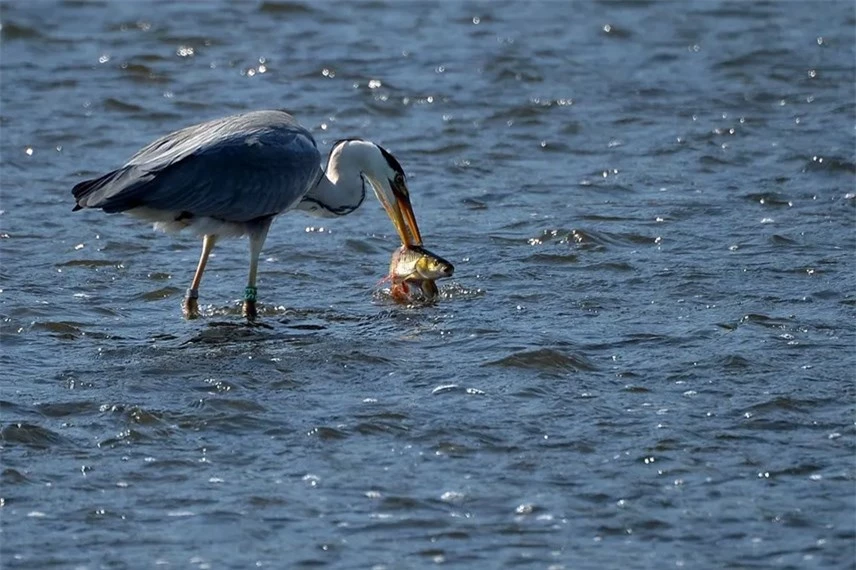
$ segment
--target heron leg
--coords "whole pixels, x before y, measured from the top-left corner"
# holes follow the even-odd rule
[[[243,315],[250,321],[254,321],[257,316],[256,302],[257,296],[256,280],[259,257],[273,218],[269,218],[261,222],[259,222],[249,231],[250,249],[250,263],[248,280],[244,298],[243,309]]]
[[[198,308],[198,290],[207,262],[210,253],[217,239],[217,235],[205,235],[203,238],[203,247],[196,271],[191,286],[187,291],[183,303],[182,308],[184,316],[188,319],[194,319],[199,317]]]

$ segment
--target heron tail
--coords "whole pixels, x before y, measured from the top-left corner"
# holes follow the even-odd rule
[[[139,176],[134,176],[131,171],[134,167],[126,166],[99,177],[81,182],[73,187],[72,194],[76,201],[73,212],[84,208],[101,208],[109,212],[122,211],[133,207],[134,192],[142,181]]]

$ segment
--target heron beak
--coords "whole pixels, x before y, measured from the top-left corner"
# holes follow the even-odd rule
[[[400,213],[397,228],[404,245],[422,245],[422,239],[413,209],[407,194],[395,196]],[[409,232],[410,240],[405,239],[406,232]]]
[[[422,245],[422,238],[419,230],[406,187],[400,188],[391,183],[380,186],[384,191],[376,193],[388,215],[393,223],[402,241],[404,246]]]

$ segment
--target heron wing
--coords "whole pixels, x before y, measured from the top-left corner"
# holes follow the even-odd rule
[[[208,216],[228,221],[241,222],[276,214],[295,206],[322,174],[319,153],[311,134],[286,113],[278,111],[261,111],[224,118],[182,129],[155,141],[138,152],[121,168],[96,179],[77,184],[73,191],[79,207],[97,207],[109,212],[118,212],[143,207],[195,216]]]

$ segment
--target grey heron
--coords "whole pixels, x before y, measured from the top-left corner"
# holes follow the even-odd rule
[[[183,313],[190,319],[198,316],[198,289],[211,251],[218,238],[248,235],[250,253],[249,272],[242,311],[250,321],[256,318],[256,278],[259,256],[274,216],[296,208],[320,216],[341,216],[351,213],[364,202],[368,182],[391,219],[404,245],[422,245],[422,239],[410,201],[405,174],[398,161],[379,145],[359,139],[347,139],[333,143],[325,169],[321,165],[321,156],[312,134],[285,111],[263,110],[234,115],[183,128],[156,140],[139,151],[123,166],[100,177],[77,184],[72,191],[76,203],[74,210],[97,208],[109,213],[124,212],[153,223],[156,229],[171,232],[187,229],[203,237],[202,251],[195,274],[183,302]]]

